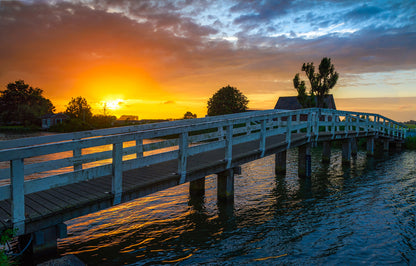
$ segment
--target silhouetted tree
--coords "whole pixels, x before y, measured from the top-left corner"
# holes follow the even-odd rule
[[[310,82],[310,97],[307,96],[305,97],[306,86],[304,81],[300,81],[299,77],[299,73],[296,74],[294,80],[293,79],[295,89],[298,91],[298,99],[301,104],[304,108],[316,106],[320,108],[324,108],[325,106],[324,99],[328,94],[330,90],[334,87],[337,81],[339,76],[335,69],[333,64],[331,64],[331,59],[326,57],[321,60],[319,67],[319,72],[315,74],[315,67],[313,63],[304,63],[302,67],[302,71],[304,71]],[[316,105],[313,103],[313,99],[316,95],[317,104]]]
[[[6,90],[0,91],[0,121],[4,124],[10,124],[15,123],[27,125],[40,125],[41,117],[46,114],[54,112],[55,108],[50,100],[42,96],[43,91],[39,88],[34,88],[25,83],[23,80],[18,80],[13,83],[9,83],[6,88]]]
[[[246,111],[248,108],[247,106],[249,101],[245,95],[244,95],[237,89],[228,85],[229,86],[223,87],[219,90],[209,99],[208,104],[208,110],[207,114],[210,116],[222,115],[227,114],[237,113]]]
[[[183,119],[192,119],[197,118],[197,115],[192,113],[193,112],[189,112],[189,111],[185,113]]]
[[[71,98],[71,100],[66,107],[66,109],[65,114],[72,118],[78,119],[83,121],[86,122],[90,121],[92,117],[92,113],[90,105],[88,104],[86,99],[80,96],[75,98]]]

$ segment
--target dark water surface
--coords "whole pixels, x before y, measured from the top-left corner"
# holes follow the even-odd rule
[[[143,265],[166,264],[189,265],[202,264],[217,265],[252,264],[265,265],[288,264],[304,265],[319,264],[350,264],[391,265],[416,264],[415,212],[416,186],[416,151],[407,151],[378,159],[368,159],[363,151],[351,163],[351,167],[341,167],[341,151],[334,148],[330,166],[320,163],[321,149],[315,148],[312,155],[313,175],[310,180],[302,180],[297,177],[297,150],[288,151],[288,174],[284,177],[276,177],[274,170],[274,155],[242,166],[242,174],[235,177],[235,204],[216,204],[216,175],[207,177],[205,198],[190,199],[187,184],[145,197],[116,207],[68,221],[68,238],[59,241],[59,254],[74,254],[90,265]]]

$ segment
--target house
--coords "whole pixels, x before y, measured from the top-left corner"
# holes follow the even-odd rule
[[[286,96],[284,97],[279,97],[279,98],[274,108],[274,109],[287,110],[293,110],[302,109],[302,107],[297,98],[297,96]],[[331,94],[330,94],[325,97],[324,101],[326,108],[336,110],[336,107],[333,95]]]
[[[70,118],[66,115],[62,113],[58,113],[56,114],[48,114],[41,117],[42,123],[42,129],[48,129],[52,126],[58,124],[59,124],[68,119]]]
[[[138,121],[138,116],[132,115],[122,115],[121,117],[116,120],[121,121],[130,121],[130,122],[134,121]]]

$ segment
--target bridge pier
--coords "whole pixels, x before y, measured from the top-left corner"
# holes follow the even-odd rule
[[[402,143],[398,141],[396,142],[395,143],[395,148],[397,152],[400,152],[402,148]]]
[[[367,150],[367,155],[370,156],[374,156],[374,137],[369,137],[371,138],[367,138],[367,144],[366,142]]]
[[[351,141],[351,154],[352,156],[356,156],[358,152],[357,138],[352,138]]]
[[[201,178],[196,180],[190,181],[189,186],[189,192],[191,197],[194,196],[201,196],[205,194],[205,177]]]
[[[323,143],[322,160],[323,163],[328,163],[330,162],[331,152],[331,142],[329,141],[324,141]]]
[[[21,250],[27,247],[26,251],[24,252],[24,256],[23,260],[26,262],[30,262],[35,261],[44,256],[48,256],[53,255],[57,253],[57,239],[67,237],[67,227],[63,222],[54,226],[48,227],[33,233],[24,235],[18,237],[18,245]]]
[[[235,169],[231,168],[217,174],[217,197],[218,201],[233,201],[234,199],[234,170]]]
[[[384,140],[383,143],[383,150],[384,152],[388,152],[389,150],[389,144],[390,144],[389,140]]]
[[[287,152],[286,150],[275,154],[275,173],[278,174],[285,174],[286,172],[286,162]]]
[[[343,165],[350,164],[351,158],[351,139],[346,139],[346,140],[342,142],[342,163]]]
[[[310,143],[298,147],[298,176],[302,178],[306,178],[311,177],[311,147]]]

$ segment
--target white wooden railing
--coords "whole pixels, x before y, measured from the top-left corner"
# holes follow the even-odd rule
[[[347,135],[354,131],[358,133],[363,132],[379,134],[399,139],[406,138],[406,126],[383,116],[376,114],[313,108],[290,111],[275,110],[257,111],[213,117],[106,129],[21,139],[0,142],[0,162],[9,162],[8,166],[0,170],[0,181],[6,182],[0,187],[0,200],[12,199],[12,220],[14,227],[24,233],[24,195],[112,174],[112,190],[115,205],[120,202],[122,190],[122,172],[133,169],[171,160],[178,159],[178,173],[180,177],[180,183],[184,183],[186,177],[187,157],[200,153],[225,147],[224,157],[229,168],[232,161],[232,145],[259,139],[259,149],[263,156],[266,150],[266,138],[274,135],[285,134],[287,147],[290,148],[293,132],[305,132],[310,141],[315,141],[321,132],[330,133],[334,139],[342,131]]]

